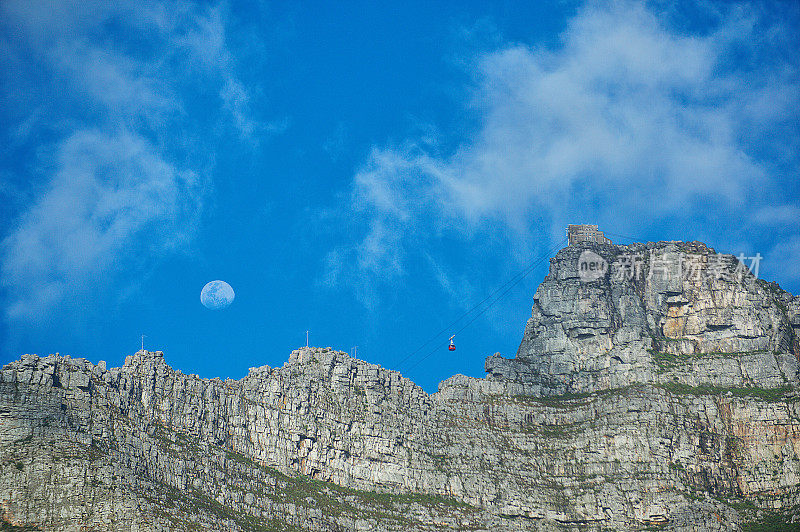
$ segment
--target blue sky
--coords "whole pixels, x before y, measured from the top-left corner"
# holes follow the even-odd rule
[[[0,363],[27,353],[60,353],[118,365],[138,348],[143,333],[146,348],[163,350],[170,364],[188,374],[241,378],[251,366],[282,364],[311,330],[311,345],[358,350],[359,357],[402,372],[430,391],[453,373],[483,376],[483,358],[497,351],[513,357],[546,266],[568,223],[598,223],[615,240],[701,240],[723,252],[764,255],[760,275],[800,294],[799,90],[800,10],[795,3],[625,2],[370,3],[288,5],[259,2],[5,1],[0,4]],[[204,283],[216,279],[226,280],[236,290],[236,302],[223,312],[204,309],[198,298]],[[464,314],[523,270],[530,273],[496,302]],[[450,354],[443,344],[456,331],[458,350]]]

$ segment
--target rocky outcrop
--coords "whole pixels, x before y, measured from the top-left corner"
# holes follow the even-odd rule
[[[622,247],[597,245],[562,249],[540,289],[517,358],[489,357],[487,380],[456,375],[440,384],[438,392],[431,395],[398,373],[324,347],[293,350],[284,366],[254,368],[241,380],[202,379],[170,368],[161,352],[139,351],[119,369],[67,357],[26,355],[0,371],[0,514],[6,523],[49,530],[604,530],[613,529],[738,530],[743,523],[761,521],[788,522],[797,517],[800,473],[800,400],[795,391],[798,299],[752,278],[726,291],[713,283],[668,285],[657,279],[616,282],[609,274],[584,283],[566,268],[586,249],[618,264]],[[690,249],[707,250],[699,244],[642,245],[642,250]],[[739,307],[726,310],[723,301],[738,302]]]
[[[798,383],[798,298],[753,276],[745,265],[732,256],[719,254],[701,243],[664,242],[621,246],[583,242],[563,249],[551,260],[550,271],[535,293],[533,310],[515,359],[507,360],[497,355],[488,358],[485,365],[490,378],[518,383],[526,393],[546,395],[614,388],[634,383],[677,383],[692,385],[781,387]]]

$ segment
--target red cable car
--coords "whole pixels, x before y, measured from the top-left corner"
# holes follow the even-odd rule
[[[450,351],[455,351],[456,349],[456,347],[453,340],[455,335],[454,335],[450,337],[450,341],[448,349]]]

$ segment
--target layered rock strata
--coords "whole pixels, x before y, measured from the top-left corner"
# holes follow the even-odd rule
[[[305,348],[292,352],[284,366],[254,368],[241,380],[202,379],[170,368],[161,352],[139,351],[117,369],[67,357],[26,355],[0,371],[0,513],[7,524],[50,530],[548,530],[737,530],[751,522],[787,523],[798,517],[800,474],[800,400],[796,392],[798,299],[749,275],[728,286],[723,279],[707,280],[612,277],[624,247],[583,244],[560,251],[535,297],[535,305],[516,359],[488,358],[486,380],[457,375],[440,384],[438,393],[429,394],[400,374],[326,348]],[[713,252],[700,244],[660,243],[624,248],[641,251],[648,269],[659,253],[674,252],[709,257]],[[587,249],[610,264],[595,280],[579,273],[575,262]],[[736,272],[737,262],[725,257],[729,272]]]
[[[752,275],[748,266],[732,256],[719,254],[701,243],[664,242],[621,246],[584,242],[562,249],[550,262],[550,271],[535,293],[533,309],[515,359],[507,360],[498,355],[488,358],[485,365],[490,378],[521,384],[523,393],[547,395],[615,388],[634,383],[677,383],[692,385],[781,387],[798,382],[800,299]]]

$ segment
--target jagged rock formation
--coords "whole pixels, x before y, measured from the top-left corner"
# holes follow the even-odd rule
[[[798,382],[800,299],[780,289],[777,285],[757,279],[733,256],[720,255],[700,242],[665,242],[619,246],[583,242],[560,251],[551,261],[549,273],[536,292],[532,314],[515,359],[509,361],[497,355],[486,360],[486,369],[492,378],[520,383],[525,393],[550,395],[621,387],[633,383],[659,383],[676,382],[689,385],[746,386],[780,387]],[[582,276],[578,260],[589,255],[606,264],[600,277]]]
[[[431,396],[398,373],[330,349],[304,348],[293,352],[281,368],[254,368],[241,380],[202,379],[171,369],[160,352],[139,351],[119,369],[68,357],[27,355],[0,371],[0,512],[5,522],[48,530],[435,530],[589,530],[616,529],[737,530],[743,523],[760,520],[791,521],[797,514],[800,479],[800,403],[796,391],[800,299],[746,275],[739,281],[657,276],[617,280],[614,276],[625,252],[640,253],[645,268],[653,268],[661,253],[677,252],[706,265],[714,252],[701,244],[661,243],[627,247],[586,243],[560,251],[536,294],[534,309],[516,359],[487,358],[488,379],[452,376]],[[582,280],[575,264],[587,249],[612,265],[597,279]],[[736,272],[737,261],[726,257],[724,272]]]

